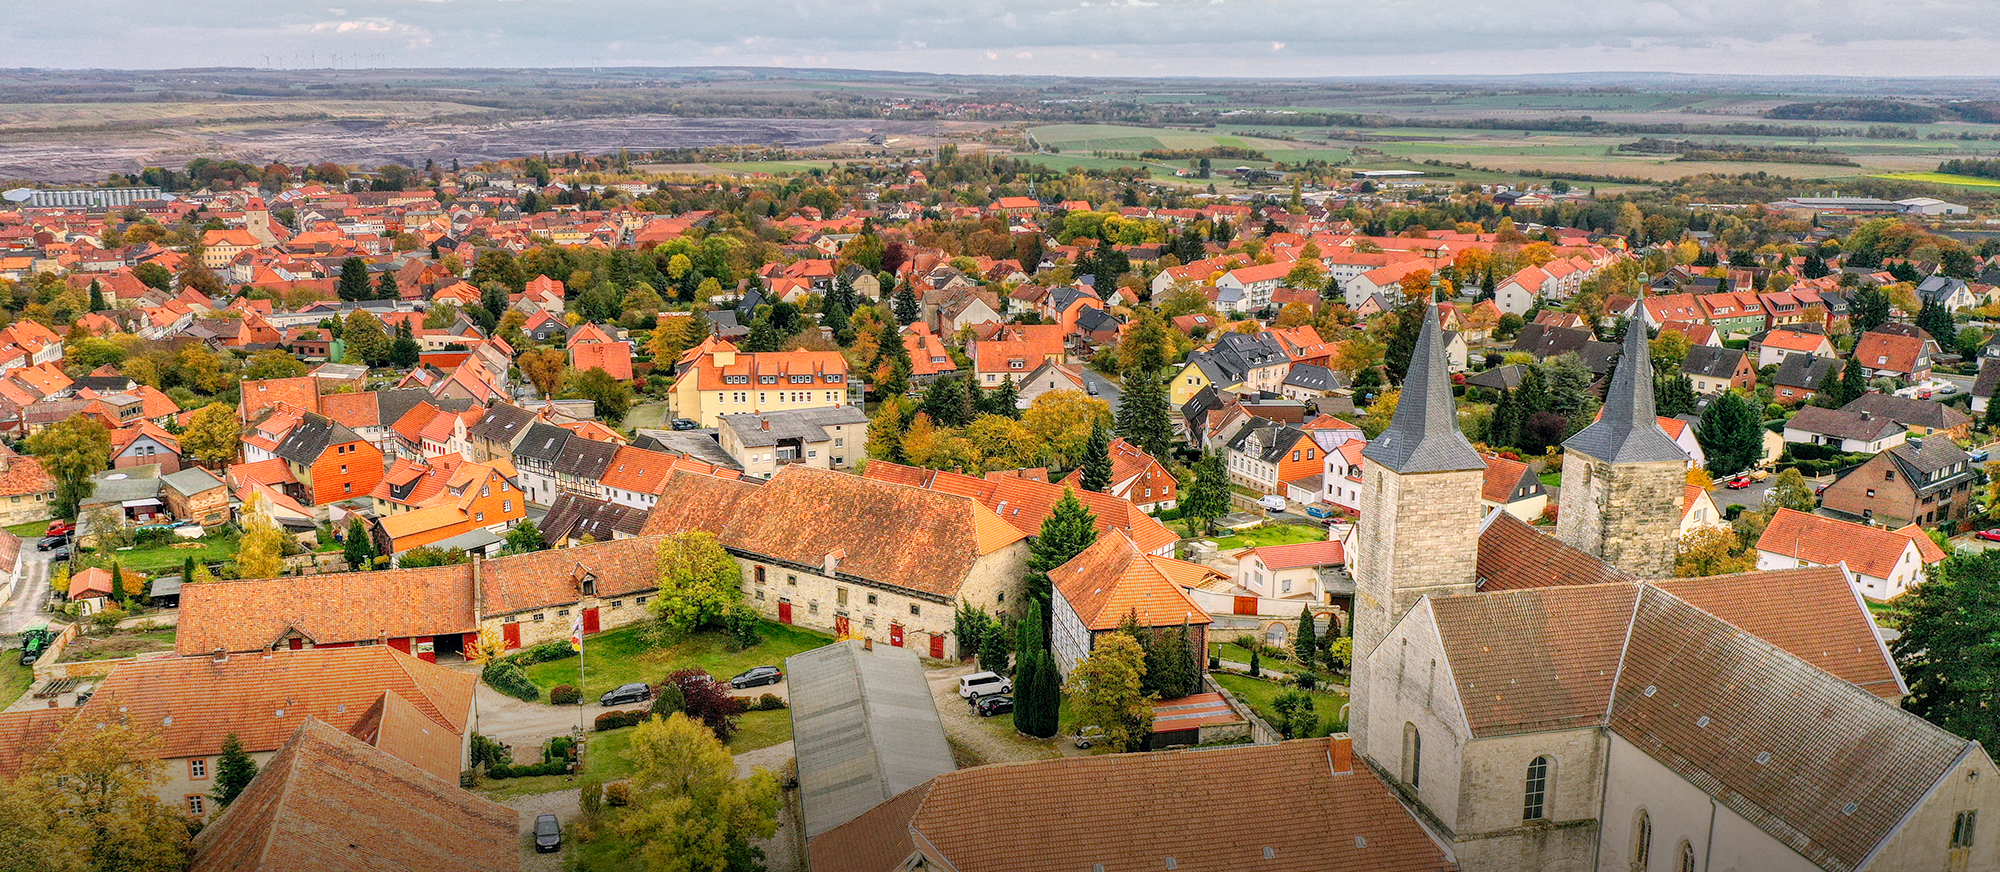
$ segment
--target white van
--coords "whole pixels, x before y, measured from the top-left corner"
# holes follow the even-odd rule
[[[968,700],[983,696],[998,694],[1008,694],[1012,692],[1012,683],[1002,676],[989,671],[982,671],[959,677],[958,695]]]

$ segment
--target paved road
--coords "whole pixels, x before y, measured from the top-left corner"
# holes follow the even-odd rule
[[[7,600],[0,614],[0,634],[16,634],[28,626],[47,619],[41,608],[49,598],[49,577],[51,562],[49,553],[35,551],[35,540],[29,539],[21,543],[21,574],[7,590]],[[0,573],[5,571],[11,567],[0,567]]]
[[[1761,482],[1752,482],[1748,487],[1741,489],[1731,489],[1718,484],[1711,490],[1711,498],[1716,502],[1719,509],[1726,510],[1729,505],[1741,505],[1753,509],[1761,509],[1764,504],[1766,494],[1777,478],[1775,474]]]

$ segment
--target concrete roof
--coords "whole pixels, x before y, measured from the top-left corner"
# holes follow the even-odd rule
[[[956,768],[933,697],[916,652],[881,644],[868,651],[860,641],[848,640],[794,655],[785,659],[806,838],[812,838],[857,817],[889,799]]]

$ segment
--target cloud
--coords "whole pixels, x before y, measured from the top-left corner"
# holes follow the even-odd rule
[[[1377,75],[1401,72],[1516,73],[1605,70],[1872,75],[1994,75],[2000,53],[2000,16],[1991,15],[1990,0],[1541,0],[1528,8],[1517,0],[960,0],[734,0],[725,4],[685,0],[354,0],[335,8],[242,0],[178,4],[172,17],[139,0],[76,0],[61,4],[19,4],[0,25],[12,65],[158,68],[242,64],[269,53],[380,52],[384,64],[403,66],[562,66],[601,56],[626,64],[680,65],[719,49],[744,59],[782,58],[851,67],[937,71],[1159,75]]]

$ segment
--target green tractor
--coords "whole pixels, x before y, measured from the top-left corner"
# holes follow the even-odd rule
[[[22,646],[19,663],[24,666],[33,664],[48,648],[55,638],[46,624],[36,624],[25,629],[21,635]]]

